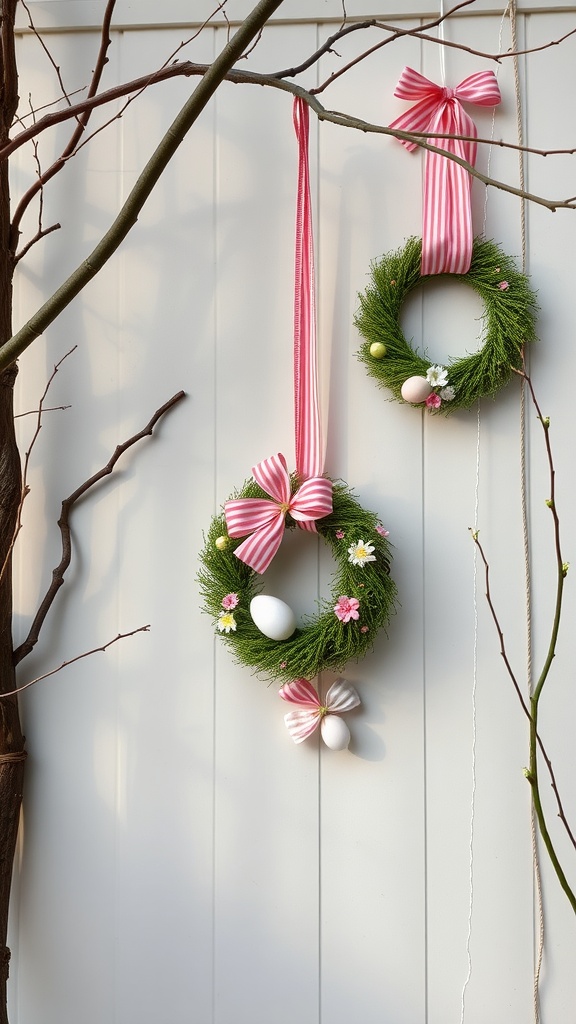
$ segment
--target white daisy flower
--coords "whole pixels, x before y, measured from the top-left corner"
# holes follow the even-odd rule
[[[440,398],[445,401],[450,401],[454,399],[455,395],[455,389],[451,386],[445,386],[440,392]]]
[[[229,633],[236,630],[237,623],[232,612],[225,612],[220,614],[217,625],[218,629],[222,632]]]
[[[361,540],[359,540],[356,544],[352,544],[348,549],[349,558],[348,561],[353,564],[363,566],[368,562],[375,561],[376,557],[372,553],[374,550],[374,546]]]
[[[448,372],[442,365],[431,365],[428,369],[426,375],[426,379],[431,385],[434,388],[444,387],[448,381]]]

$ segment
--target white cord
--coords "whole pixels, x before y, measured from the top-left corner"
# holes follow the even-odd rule
[[[476,776],[477,710],[477,703],[478,607],[477,599],[478,583],[478,557],[477,546],[473,544],[473,619],[474,623],[473,670],[471,701],[471,722],[472,732],[471,755],[471,796],[469,842],[469,901],[466,946],[467,974],[462,988],[460,1024],[464,1024],[466,995],[472,972],[471,942],[474,899],[474,851]],[[476,466],[473,530],[478,531],[480,463],[481,441],[481,423],[480,402],[477,404]],[[487,175],[489,177],[495,126],[495,108],[493,108],[491,127],[490,144],[488,148]],[[488,194],[488,189],[486,185],[484,201],[482,235],[486,233]],[[499,31],[498,52],[501,52],[504,23],[508,9],[508,4],[502,15]]]
[[[439,51],[440,61],[440,75],[442,87],[446,87],[445,49],[444,42],[445,37],[444,30],[444,21],[442,20],[438,27],[438,38],[440,41]],[[444,0],[440,0],[440,16],[443,20],[445,14],[444,7]]]

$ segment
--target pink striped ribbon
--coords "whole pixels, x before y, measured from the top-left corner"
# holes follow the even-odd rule
[[[465,168],[439,154],[425,151],[421,275],[446,273],[465,274],[470,268],[473,240],[471,208],[471,176]],[[493,71],[478,72],[466,78],[454,89],[440,87],[409,67],[405,66],[394,94],[398,98],[416,102],[411,108],[391,123],[390,127],[410,131],[468,136],[471,140],[477,137],[476,126],[461,105],[462,101],[482,106],[496,106],[502,97]],[[463,159],[474,167],[477,148],[476,142],[442,138],[429,138],[432,144]],[[417,148],[418,143],[399,139],[410,152]]]
[[[303,100],[296,96],[293,107],[293,119],[299,150],[297,204],[296,213],[294,320],[294,411],[296,468],[299,475],[304,478],[321,474],[323,470],[323,459],[319,407],[315,308],[313,235],[309,170],[309,107]]]
[[[303,678],[299,678],[283,685],[278,693],[286,701],[297,706],[295,710],[288,712],[284,717],[285,723],[294,742],[300,743],[313,733],[326,714],[342,714],[356,707],[361,703],[356,690],[342,679],[336,680],[330,687],[322,704],[318,694],[309,681]]]
[[[291,495],[290,478],[284,456],[278,453],[253,467],[253,475],[258,485],[273,499],[232,499],[225,503],[225,512],[228,534],[235,539],[250,534],[244,542],[235,549],[235,554],[256,572],[263,573],[271,562],[281,543],[285,525],[285,518],[288,513],[302,528],[332,512],[332,482],[323,476],[310,477],[304,481],[295,493]]]
[[[307,104],[297,97],[294,102],[294,123],[299,149],[298,184],[296,220],[294,321],[294,405],[296,472],[302,484],[292,496],[286,461],[282,454],[273,455],[252,468],[255,481],[272,499],[233,499],[225,503],[225,516],[229,535],[234,538],[247,537],[233,552],[256,572],[264,573],[281,544],[287,513],[305,530],[316,531],[315,521],[332,512],[332,483],[323,476],[323,459],[318,391],[317,354],[315,313],[313,240],[309,172],[309,113]]]

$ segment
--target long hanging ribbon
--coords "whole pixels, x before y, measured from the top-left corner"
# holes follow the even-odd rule
[[[465,168],[440,154],[425,151],[424,166],[422,250],[421,275],[448,273],[465,274],[470,268],[473,241],[471,207],[471,176]],[[417,102],[407,111],[391,123],[390,127],[402,130],[467,136],[476,140],[477,127],[461,105],[462,101],[482,106],[496,106],[502,97],[493,71],[478,72],[466,78],[454,89],[440,87],[407,66],[403,71],[394,94],[398,98]],[[463,159],[474,167],[477,148],[476,142],[447,138],[430,138],[432,144]],[[399,139],[409,152],[417,148],[417,143]]]
[[[306,478],[323,474],[323,465],[318,390],[313,236],[309,170],[309,107],[303,100],[296,96],[293,107],[294,125],[299,149],[298,184],[296,216],[294,316],[294,406],[296,470],[301,477]]]
[[[277,551],[282,539],[286,515],[290,514],[301,529],[316,531],[315,521],[332,513],[332,483],[323,476],[323,459],[319,405],[315,311],[313,238],[309,172],[309,113],[307,104],[297,97],[294,102],[294,123],[299,149],[298,182],[296,217],[294,325],[294,407],[296,472],[301,484],[295,495],[290,495],[290,479],[285,458],[280,454],[274,455],[253,467],[252,472],[257,483],[272,499],[233,499],[225,503],[225,516],[229,535],[234,538],[250,536],[234,550],[237,556],[259,574],[265,572]]]

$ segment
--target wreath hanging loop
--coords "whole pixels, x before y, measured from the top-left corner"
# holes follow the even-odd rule
[[[316,530],[332,551],[337,564],[329,599],[320,601],[317,614],[309,617],[284,640],[274,640],[258,627],[250,610],[252,600],[261,594],[265,574],[256,571],[235,553],[243,541],[230,536],[224,510],[212,520],[200,557],[201,567],[198,575],[204,611],[212,616],[217,634],[232,651],[238,662],[253,669],[265,678],[288,682],[300,677],[309,680],[325,670],[341,670],[348,661],[361,659],[372,646],[379,630],[387,624],[395,607],[396,587],[390,575],[391,554],[388,534],[375,513],[362,508],[349,488],[342,482],[330,482],[332,489],[332,512],[316,521]],[[247,499],[266,500],[270,497],[253,479],[246,482],[240,492],[232,495],[230,502]],[[283,531],[295,529],[298,524],[287,510],[283,520]],[[298,480],[294,474],[290,479],[291,495],[298,491]]]
[[[400,322],[401,309],[406,298],[417,286],[429,279],[420,275],[422,242],[412,237],[403,248],[374,262],[371,268],[371,285],[359,296],[360,308],[355,317],[355,325],[365,339],[357,355],[378,384],[389,389],[397,400],[427,407],[432,412],[447,413],[472,406],[478,399],[492,396],[508,382],[514,369],[521,369],[523,345],[535,340],[536,298],[527,277],[516,269],[512,258],[505,254],[493,241],[478,238],[474,241],[470,269],[467,273],[449,276],[472,287],[484,302],[484,331],[479,351],[461,358],[449,359],[445,366],[415,351],[404,335]]]

